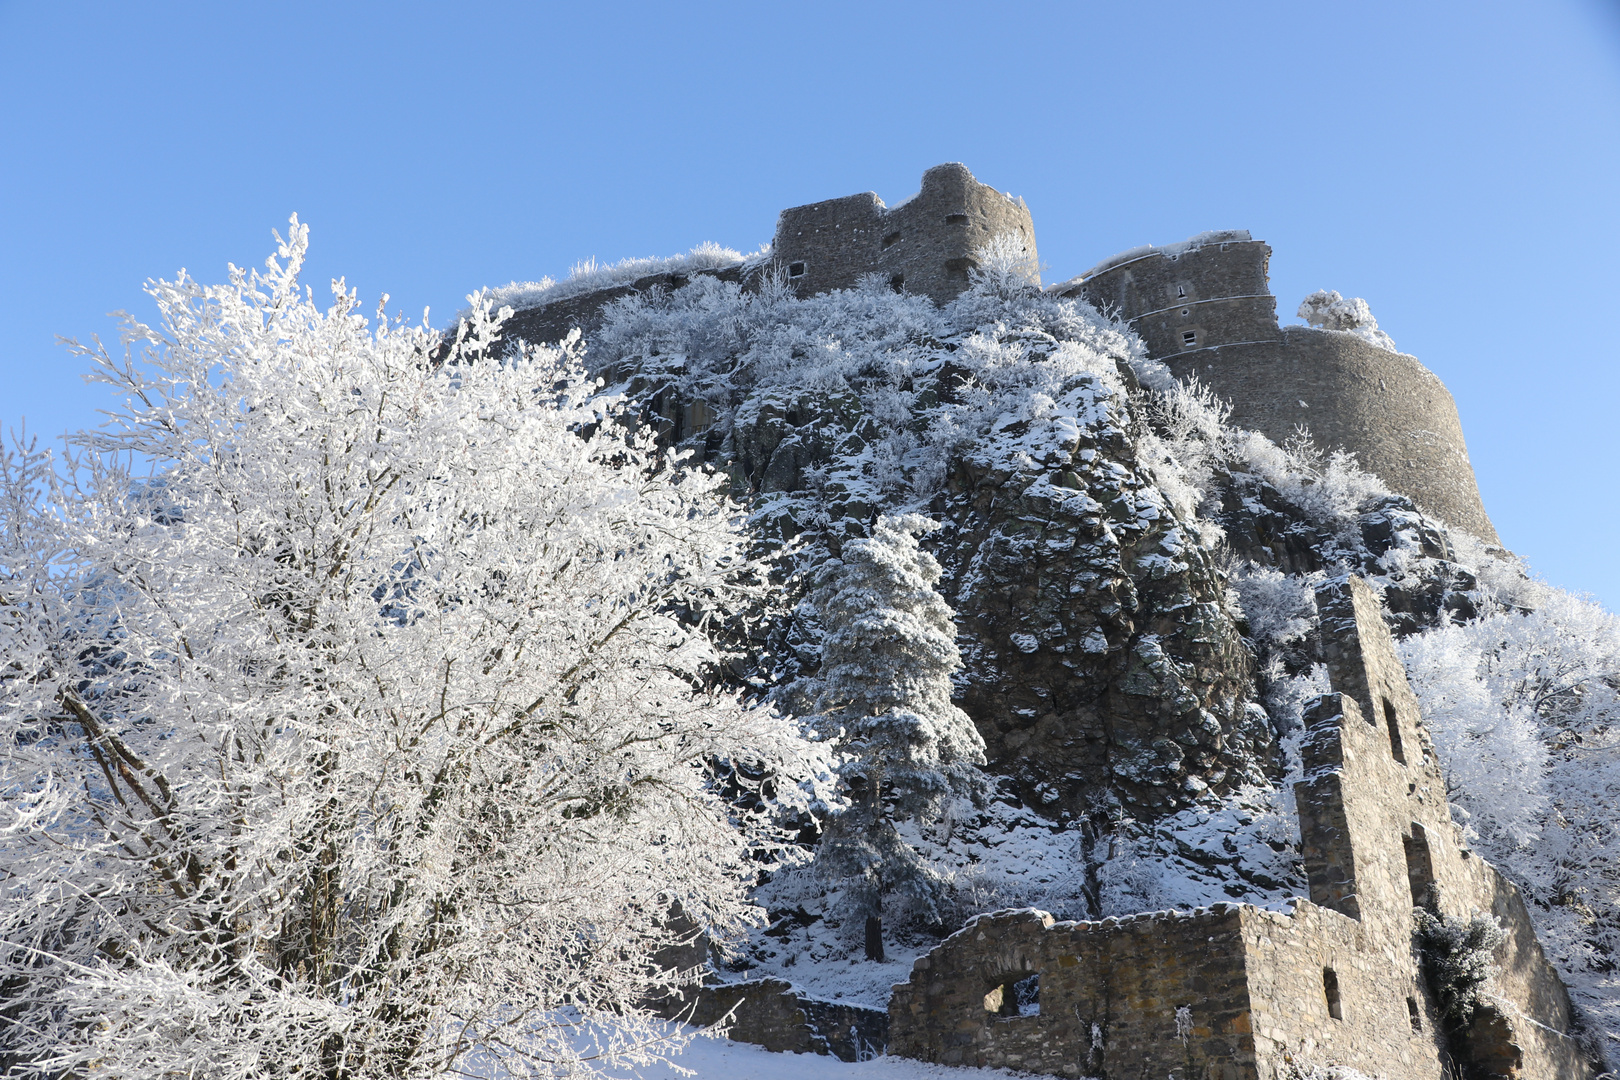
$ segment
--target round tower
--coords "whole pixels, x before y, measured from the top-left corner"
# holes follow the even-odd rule
[[[1258,430],[1281,444],[1303,425],[1322,447],[1354,451],[1361,465],[1436,517],[1494,544],[1500,542],[1480,498],[1455,403],[1439,378],[1411,356],[1382,349],[1351,332],[1279,325],[1268,282],[1269,246],[1243,231],[1207,233],[1180,244],[1135,249],[1103,262],[1088,273],[1051,289],[1062,296],[1079,296],[1130,323],[1147,345],[1150,355],[1166,363],[1178,378],[1194,376],[1232,402],[1234,424]]]

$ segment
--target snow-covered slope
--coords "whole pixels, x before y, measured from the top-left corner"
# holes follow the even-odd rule
[[[1453,810],[1480,848],[1522,887],[1546,946],[1596,1027],[1620,1034],[1620,879],[1620,760],[1620,632],[1609,614],[1533,581],[1520,561],[1430,518],[1341,453],[1323,453],[1303,434],[1285,446],[1229,425],[1225,405],[1196,385],[1176,385],[1128,331],[1079,302],[1047,296],[990,253],[969,291],[943,310],[874,279],[855,289],[802,300],[767,280],[753,289],[705,276],[614,302],[589,342],[589,357],[667,438],[731,473],[762,543],[798,542],[788,568],[821,565],[884,513],[925,512],[944,526],[926,541],[946,570],[939,589],[955,608],[964,667],[956,677],[957,699],[984,735],[995,793],[907,833],[951,888],[949,911],[929,916],[892,897],[888,962],[867,963],[838,881],[811,868],[782,875],[759,890],[773,923],[732,956],[728,977],[777,976],[818,997],[880,1007],[912,957],[976,912],[1026,903],[1078,918],[1237,899],[1273,906],[1304,891],[1291,791],[1301,704],[1327,687],[1317,660],[1314,584],[1338,574],[1362,574],[1380,589],[1438,746],[1450,764]],[[786,609],[742,680],[801,715],[812,707],[801,692],[820,661],[818,613],[789,578]]]

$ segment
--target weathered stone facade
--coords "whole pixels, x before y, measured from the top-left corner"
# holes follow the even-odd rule
[[[1236,904],[1091,922],[1056,923],[1042,912],[1020,911],[981,916],[917,962],[909,982],[894,988],[889,1052],[950,1064],[997,1066],[1069,1076],[1260,1080],[1288,1076],[1290,1066],[1343,1065],[1389,1080],[1441,1080],[1454,1062],[1476,1075],[1577,1080],[1597,1072],[1570,1034],[1573,1019],[1566,991],[1538,945],[1518,890],[1467,848],[1448,815],[1439,765],[1370,587],[1353,577],[1321,591],[1326,661],[1335,692],[1318,700],[1306,715],[1305,778],[1296,789],[1311,897],[1284,913]],[[1448,1043],[1414,945],[1415,906],[1456,917],[1489,912],[1507,928],[1489,998],[1466,1033]],[[1036,978],[1039,1004],[1025,1016],[1007,1007],[1020,981]]]
[[[1058,295],[1080,297],[1132,324],[1153,357],[1165,361],[1178,378],[1194,376],[1232,402],[1234,423],[1261,431],[1281,444],[1303,425],[1322,446],[1355,451],[1361,465],[1444,521],[1496,544],[1498,538],[1480,499],[1455,403],[1439,378],[1412,357],[1382,349],[1351,333],[1278,325],[1275,299],[1268,288],[1269,246],[1240,231],[1210,233],[1185,243],[1131,252],[1111,259],[1079,278],[1050,287]]]
[[[1350,333],[1280,325],[1268,281],[1270,246],[1238,230],[1205,234],[1185,243],[1138,249],[1110,258],[1080,277],[1049,287],[1055,295],[1082,298],[1131,324],[1153,357],[1165,361],[1177,377],[1195,376],[1233,403],[1233,422],[1263,432],[1281,444],[1303,424],[1323,446],[1356,452],[1361,465],[1441,519],[1493,543],[1500,542],[1480,499],[1454,400],[1441,381],[1415,358],[1381,349]],[[967,288],[976,250],[1000,235],[1017,235],[1035,267],[1037,253],[1033,220],[1025,203],[977,181],[965,166],[951,162],[926,171],[918,194],[891,208],[871,191],[782,210],[774,234],[771,262],[801,296],[853,286],[864,274],[880,274],[894,287],[947,303]],[[653,288],[678,289],[691,277],[673,272],[519,311],[507,325],[507,336],[533,341],[557,341],[575,325],[590,333],[608,302]],[[741,266],[697,273],[743,281]]]
[[[919,193],[891,209],[872,191],[797,207],[780,212],[771,255],[800,296],[853,286],[864,274],[879,273],[896,289],[926,295],[943,304],[967,289],[976,251],[996,237],[1011,233],[1021,238],[1032,268],[1036,265],[1035,231],[1025,203],[978,182],[964,165],[953,163],[930,168],[923,176]]]

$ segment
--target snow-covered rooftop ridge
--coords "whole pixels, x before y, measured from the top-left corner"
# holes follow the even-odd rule
[[[1078,279],[1083,280],[1124,263],[1155,254],[1168,256],[1177,255],[1212,244],[1253,240],[1251,233],[1244,229],[1206,231],[1181,242],[1160,246],[1142,245],[1107,258],[1080,275]]]
[[[496,310],[504,306],[523,311],[617,285],[627,284],[649,275],[684,271],[717,270],[741,264],[759,262],[769,257],[769,244],[747,257],[738,251],[707,241],[693,248],[686,254],[663,257],[628,258],[612,264],[599,264],[592,258],[573,265],[567,278],[560,281],[545,276],[538,281],[518,282],[485,290]]]

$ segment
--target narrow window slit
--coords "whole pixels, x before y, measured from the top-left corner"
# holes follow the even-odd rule
[[[964,213],[948,214],[945,219],[946,224],[951,225],[966,225],[968,221],[968,215]]]
[[[1409,1014],[1409,1018],[1412,1031],[1416,1034],[1422,1033],[1423,1029],[1420,1009],[1415,998],[1407,996],[1406,1001]]]
[[[1323,973],[1324,989],[1330,1017],[1342,1021],[1343,1016],[1339,985],[1335,971],[1330,968],[1324,968]]]
[[[1390,742],[1392,755],[1396,761],[1404,765],[1406,764],[1397,713],[1391,701],[1386,698],[1382,701]]]
[[[1403,844],[1407,867],[1407,873],[1413,906],[1428,908],[1434,901],[1432,890],[1434,883],[1434,873],[1431,853],[1423,825],[1414,822],[1411,826],[1411,836],[1403,836]]]

